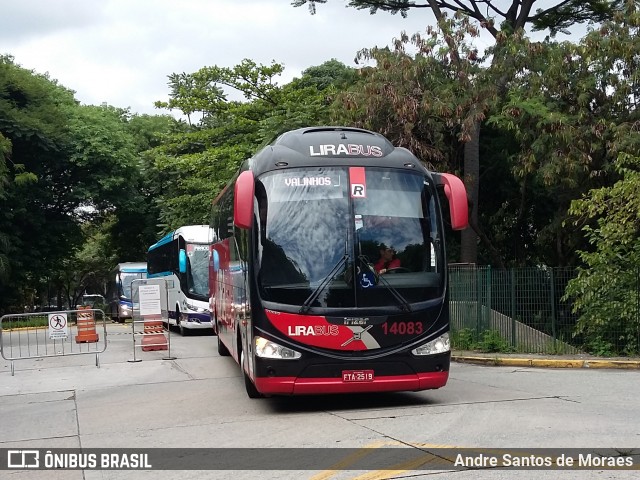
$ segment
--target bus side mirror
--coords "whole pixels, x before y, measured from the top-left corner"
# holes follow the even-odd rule
[[[243,229],[250,229],[253,223],[253,202],[255,185],[253,173],[249,169],[240,174],[235,184],[234,207],[234,223],[236,227]]]
[[[444,187],[444,192],[449,203],[451,226],[453,230],[462,230],[468,227],[468,202],[466,189],[462,181],[455,175],[444,173],[433,174],[434,179],[438,185]]]
[[[214,272],[218,272],[220,268],[220,259],[217,250],[213,250],[211,256],[211,266]]]
[[[186,253],[184,249],[180,249],[179,254],[178,260],[178,264],[179,272],[183,274],[187,272],[187,257]]]

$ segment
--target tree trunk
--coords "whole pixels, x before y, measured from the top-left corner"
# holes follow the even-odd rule
[[[469,220],[471,225],[478,225],[479,175],[479,149],[480,123],[476,121],[471,138],[464,146],[464,182],[469,200]],[[477,263],[477,252],[478,236],[473,228],[468,227],[461,232],[461,250],[460,261],[463,263]]]

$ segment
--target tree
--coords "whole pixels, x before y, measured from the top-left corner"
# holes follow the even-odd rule
[[[500,110],[489,119],[489,123],[508,132],[519,145],[513,156],[518,175],[529,185],[543,186],[547,193],[542,199],[552,215],[552,222],[536,233],[541,247],[551,244],[557,247],[547,252],[547,261],[562,265],[582,262],[577,278],[569,282],[564,300],[573,299],[575,311],[580,314],[576,331],[590,350],[598,354],[636,354],[639,349],[639,319],[638,276],[640,219],[640,135],[638,131],[640,87],[638,68],[640,53],[640,10],[635,2],[628,2],[624,10],[591,32],[579,43],[530,42],[525,38],[511,37],[520,44],[508,46],[521,53],[506,67],[513,70],[499,73],[509,77],[507,99]],[[538,228],[534,221],[528,227]]]
[[[183,225],[208,223],[209,219],[211,202],[231,178],[243,161],[251,155],[259,143],[258,124],[254,117],[260,116],[252,103],[229,102],[216,113],[211,110],[203,117],[199,125],[192,125],[176,131],[169,135],[162,144],[144,153],[142,166],[148,187],[157,213],[156,236],[160,235]]]
[[[339,101],[333,113],[338,118],[346,118],[347,122],[375,130],[383,134],[395,144],[409,149],[433,170],[455,170],[464,163],[463,146],[468,144],[470,131],[484,118],[484,113],[495,95],[495,83],[490,81],[483,90],[478,87],[482,73],[477,50],[463,40],[467,35],[474,36],[479,33],[464,16],[448,22],[447,28],[456,39],[458,46],[456,54],[456,68],[452,68],[450,49],[434,29],[429,28],[425,36],[418,34],[409,37],[405,34],[395,41],[394,49],[364,49],[358,56],[375,60],[376,66],[362,69],[360,81],[345,93],[338,96]],[[472,217],[469,222],[482,240],[496,265],[503,266],[503,260],[481,228],[476,218]],[[407,43],[415,53],[407,53]],[[462,79],[473,79],[473,84]]]
[[[134,137],[128,130],[129,111],[107,106],[81,106],[75,99],[73,93],[48,77],[20,67],[9,57],[1,57],[0,62],[0,148],[2,152],[0,174],[0,263],[5,274],[0,280],[0,311],[12,305],[24,305],[21,292],[43,291],[42,302],[48,304],[51,296],[57,297],[58,306],[62,306],[65,282],[77,265],[69,263],[86,240],[82,228],[89,222],[99,222],[105,217],[120,213],[130,202],[144,206],[148,202],[138,194],[140,174]],[[135,227],[123,232],[127,245],[136,245],[143,255],[148,244],[133,239],[142,219],[137,216]]]
[[[25,291],[28,284],[38,281],[37,272],[45,271],[56,263],[66,251],[66,245],[73,245],[75,231],[71,217],[73,200],[73,183],[66,183],[69,170],[65,167],[66,127],[70,113],[77,105],[72,93],[47,77],[22,68],[15,64],[12,57],[0,57],[0,134],[2,139],[4,180],[0,196],[0,228],[4,239],[5,253],[8,263],[4,272],[10,272],[10,278],[0,279],[0,310],[23,301],[19,297],[20,291]]]
[[[0,133],[0,198],[1,200],[4,196],[3,192],[9,182],[8,173],[8,169],[6,164],[11,150],[11,142]],[[5,234],[0,232],[0,281],[6,278],[10,271],[8,253],[10,247],[9,242],[9,237]]]
[[[579,99],[583,108],[591,108],[595,117],[587,127],[591,136],[606,141],[604,152],[606,159],[599,174],[611,180],[604,186],[592,189],[580,199],[573,201],[570,210],[574,217],[573,226],[582,226],[590,245],[578,253],[585,265],[579,271],[577,278],[569,283],[565,296],[574,299],[575,310],[581,314],[577,327],[577,333],[584,336],[587,344],[596,353],[613,355],[618,354],[637,355],[640,351],[640,186],[640,111],[638,103],[640,96],[639,66],[640,60],[640,9],[635,2],[629,1],[624,12],[619,13],[613,21],[605,23],[586,37],[574,60],[585,66],[580,70],[592,81],[582,83],[591,88],[579,90]]]
[[[513,0],[507,9],[501,8],[503,2],[482,0],[457,1],[452,3],[438,0],[427,0],[423,2],[411,0],[349,0],[348,5],[360,9],[368,9],[371,14],[383,11],[406,16],[410,9],[429,9],[434,15],[449,50],[451,65],[459,74],[462,82],[473,87],[473,79],[465,76],[460,64],[459,41],[452,32],[444,12],[451,11],[462,14],[474,20],[492,36],[497,40],[492,63],[508,63],[510,59],[510,52],[500,47],[502,41],[530,25],[536,30],[548,30],[553,34],[565,30],[573,24],[585,22],[598,22],[609,18],[623,0],[593,0],[584,2],[579,0],[565,0],[532,13],[536,0]],[[470,225],[477,225],[472,232],[468,229],[462,232],[461,261],[475,263],[477,256],[477,235],[483,235],[478,223],[479,159],[481,116],[464,132],[464,178],[470,197]],[[316,10],[316,5],[326,3],[328,0],[293,0],[292,5],[297,6],[308,5],[312,15]],[[499,91],[503,91],[508,78],[499,79],[496,85]]]
[[[334,60],[306,70],[301,77],[284,86],[278,85],[277,80],[285,68],[280,64],[260,65],[246,58],[233,68],[214,66],[204,67],[196,72],[172,77],[171,99],[167,102],[155,102],[159,107],[183,109],[181,113],[202,116],[200,121],[175,134],[162,145],[145,154],[145,177],[156,179],[160,227],[163,233],[185,224],[208,223],[211,202],[224,187],[241,165],[263,145],[285,131],[305,126],[323,124],[328,121],[330,103],[337,93],[337,85],[348,85],[355,77],[355,71]],[[228,101],[222,87],[235,89],[245,97],[246,102]],[[179,92],[179,98],[173,97]]]
[[[496,74],[509,76],[507,99],[502,108],[488,120],[510,134],[520,147],[512,156],[517,175],[527,189],[540,188],[546,192],[532,208],[547,208],[551,221],[544,225],[519,220],[520,229],[535,226],[541,259],[556,265],[574,265],[580,261],[577,252],[588,247],[579,229],[567,228],[569,204],[591,189],[614,184],[618,175],[612,167],[616,160],[612,146],[619,144],[616,138],[618,126],[637,121],[637,80],[633,73],[636,68],[634,30],[629,26],[635,6],[630,1],[627,12],[617,14],[614,21],[606,22],[604,27],[591,33],[580,43],[531,42],[524,38],[511,38],[520,43],[512,48],[521,52],[506,68],[512,69],[507,72],[497,70]]]
[[[325,125],[332,122],[331,107],[332,103],[339,93],[357,81],[357,73],[355,69],[348,67],[333,58],[317,66],[313,66],[303,71],[300,78],[295,78],[289,83],[282,87],[278,105],[274,108],[270,109],[260,123],[260,135],[264,141],[270,141],[286,131],[309,126],[320,125]]]
[[[115,256],[109,247],[109,236],[101,224],[87,222],[82,225],[81,229],[84,240],[81,247],[62,260],[62,264],[58,276],[65,304],[72,308],[80,304],[85,293],[96,293],[106,296],[106,289],[113,266],[118,262],[120,257]]]
[[[148,247],[157,240],[159,208],[157,199],[161,191],[162,180],[152,174],[147,167],[150,152],[162,145],[173,133],[185,131],[186,125],[170,116],[127,115],[120,120],[126,132],[131,138],[136,173],[131,175],[123,185],[124,192],[115,198],[114,208],[103,211],[105,214],[101,219],[100,231],[106,235],[105,247],[112,261],[108,268],[114,267],[115,263],[129,261],[144,261]]]
[[[598,355],[638,355],[640,351],[640,299],[638,295],[640,284],[640,156],[620,152],[615,167],[621,177],[613,186],[592,190],[588,196],[572,203],[571,213],[597,219],[596,225],[583,227],[593,250],[579,252],[585,266],[579,269],[578,276],[567,286],[566,297],[574,300],[575,311],[581,314],[575,332],[583,336],[589,349]],[[635,150],[640,152],[640,139],[637,131],[631,133],[638,145]]]

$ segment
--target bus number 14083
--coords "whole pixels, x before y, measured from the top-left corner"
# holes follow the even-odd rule
[[[382,324],[382,330],[385,335],[417,335],[423,333],[423,324],[420,322],[393,322],[390,324],[386,323]]]

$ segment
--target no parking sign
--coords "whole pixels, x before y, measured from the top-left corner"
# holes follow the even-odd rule
[[[49,339],[66,339],[68,336],[68,332],[67,313],[54,313],[48,315],[49,331]]]

